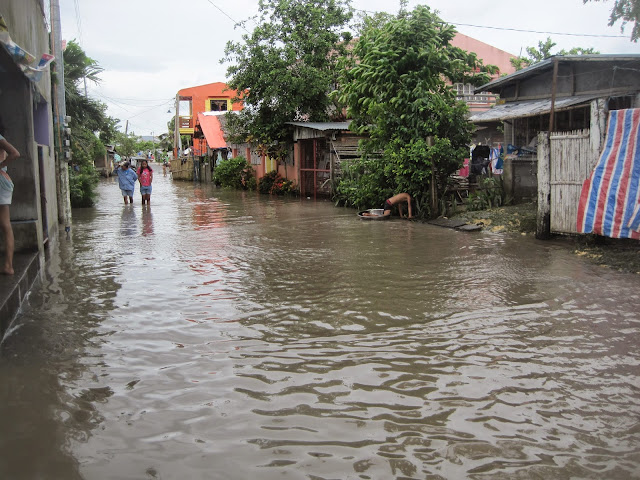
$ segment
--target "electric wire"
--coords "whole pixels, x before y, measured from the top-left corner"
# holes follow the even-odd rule
[[[83,45],[82,23],[79,4],[79,0],[74,0],[75,10],[76,16],[76,20],[77,30],[78,28],[79,45]]]
[[[452,25],[479,28],[507,31],[512,31],[526,33],[530,33],[567,36],[586,37],[613,38],[629,38],[625,35],[594,34],[580,33],[554,32],[512,28],[508,27],[500,27],[485,25],[479,25],[447,21],[443,19],[447,23]],[[385,12],[372,11],[360,9],[355,9],[355,11],[372,14],[381,13]]]
[[[224,15],[231,20],[234,24],[235,25],[239,26],[248,33],[250,34],[249,30],[247,30],[244,26],[242,22],[238,22],[218,6],[211,1],[212,0],[208,0],[206,1],[218,10]]]
[[[548,31],[540,31],[532,30],[520,29],[505,27],[499,27],[483,25],[478,25],[461,23],[453,22],[446,22],[453,25],[480,28],[508,31],[512,31],[528,33],[544,34],[565,36],[588,37],[613,38],[628,38],[624,35],[617,35],[597,34],[575,33],[552,32]]]

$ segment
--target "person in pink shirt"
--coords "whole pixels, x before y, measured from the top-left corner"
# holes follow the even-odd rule
[[[150,206],[150,196],[152,192],[153,171],[149,165],[147,160],[142,160],[141,165],[137,172],[138,178],[140,185],[140,190],[142,197],[142,205],[146,204]]]

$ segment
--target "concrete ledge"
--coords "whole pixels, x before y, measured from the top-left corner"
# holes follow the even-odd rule
[[[15,221],[15,220],[11,222],[15,240],[15,252],[22,252],[37,251],[39,242],[38,229],[40,228],[36,220],[27,220]]]
[[[15,274],[11,276],[4,275],[0,275],[0,339],[2,338],[10,326],[21,306],[26,296],[37,277],[40,270],[39,252],[33,252],[31,253],[19,253],[14,255],[14,266]]]

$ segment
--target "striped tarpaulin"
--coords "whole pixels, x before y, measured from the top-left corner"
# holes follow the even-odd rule
[[[604,149],[590,177],[584,181],[579,202],[577,220],[577,231],[581,233],[592,233],[615,238],[629,238],[640,239],[640,109],[612,110],[609,115],[607,135]]]

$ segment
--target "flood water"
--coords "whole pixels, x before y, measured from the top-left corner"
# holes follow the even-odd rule
[[[526,479],[640,479],[640,275],[617,273],[588,263],[561,244],[486,232],[466,233],[410,221],[360,221],[353,210],[334,208],[332,203],[270,197],[169,180],[157,165],[150,208],[142,208],[138,191],[133,206],[125,206],[114,180],[101,181],[97,208],[75,210],[72,233],[52,245],[47,263],[25,307],[0,347],[0,478],[5,479]]]

